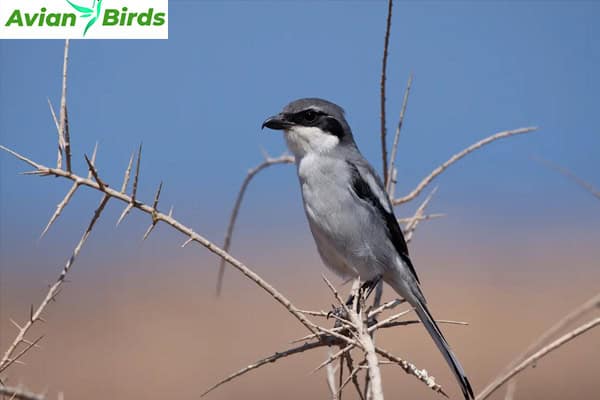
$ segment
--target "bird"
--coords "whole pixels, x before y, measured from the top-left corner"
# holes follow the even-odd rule
[[[338,275],[345,278],[360,278],[362,282],[376,283],[382,280],[411,305],[452,371],[466,400],[474,399],[473,391],[463,368],[447,342],[429,310],[402,231],[394,214],[394,210],[380,178],[375,170],[359,151],[343,109],[335,103],[319,98],[302,98],[287,104],[281,112],[266,119],[261,128],[283,131],[287,146],[294,155],[306,217],[319,254],[324,264]]]

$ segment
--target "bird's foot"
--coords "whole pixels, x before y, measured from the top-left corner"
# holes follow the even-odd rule
[[[368,280],[363,283],[359,289],[359,296],[364,300],[362,301],[366,301],[373,291],[381,281],[382,279],[382,275],[377,275],[372,279]]]

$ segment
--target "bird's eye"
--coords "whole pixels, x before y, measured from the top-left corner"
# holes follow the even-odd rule
[[[304,119],[308,122],[312,122],[316,120],[317,114],[315,111],[311,110],[308,110],[304,112]]]

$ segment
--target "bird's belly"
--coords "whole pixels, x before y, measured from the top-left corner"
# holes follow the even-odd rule
[[[324,263],[335,272],[345,277],[359,276],[364,280],[371,279],[381,273],[380,263],[368,244],[369,242],[365,236],[368,232],[368,217],[360,207],[356,207],[355,201],[348,187],[336,184],[336,179],[327,180],[316,183],[306,180],[301,182],[306,215],[316,244],[320,255]]]

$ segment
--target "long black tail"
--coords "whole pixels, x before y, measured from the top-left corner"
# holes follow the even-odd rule
[[[426,306],[423,302],[417,299],[415,306],[415,310],[427,330],[453,372],[457,380],[461,387],[464,396],[466,400],[474,399],[473,391],[462,367],[458,360],[451,350],[447,342]]]

